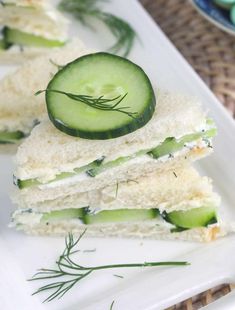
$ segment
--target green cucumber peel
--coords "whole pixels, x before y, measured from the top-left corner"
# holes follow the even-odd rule
[[[203,207],[195,208],[185,211],[175,211],[168,213],[164,212],[161,214],[164,220],[176,226],[176,228],[181,229],[187,229],[201,227],[207,227],[210,225],[217,223],[216,207],[209,206],[207,207]]]
[[[16,131],[12,132],[6,131],[0,131],[0,144],[16,143],[17,142],[25,137],[25,134],[21,131]]]

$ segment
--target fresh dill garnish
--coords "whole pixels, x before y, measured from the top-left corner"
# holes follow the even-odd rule
[[[58,90],[48,89],[46,90],[41,90],[35,93],[35,95],[38,95],[44,92],[52,92],[64,95],[71,99],[85,104],[93,108],[105,111],[114,112],[119,112],[125,114],[130,117],[134,119],[138,116],[138,112],[131,112],[126,110],[131,108],[126,106],[122,107],[119,107],[119,104],[124,100],[127,95],[127,93],[122,96],[123,95],[120,95],[110,99],[106,98],[103,97],[105,96],[101,96],[97,98],[87,95],[82,95],[74,94]],[[108,103],[113,103],[111,104],[106,104]]]
[[[113,276],[120,278],[122,278],[123,280],[124,276],[120,275],[114,274]]]
[[[79,264],[72,259],[72,255],[79,252],[75,248],[78,244],[81,239],[85,234],[86,230],[75,240],[73,234],[69,233],[65,240],[65,248],[63,252],[59,257],[56,262],[56,267],[52,269],[43,268],[38,270],[38,272],[28,281],[45,280],[52,280],[52,282],[41,287],[32,294],[33,295],[44,292],[53,291],[49,295],[43,302],[49,302],[57,298],[60,299],[70,290],[77,284],[82,280],[87,277],[92,273],[96,271],[109,269],[128,268],[148,267],[165,266],[182,266],[189,265],[189,263],[182,261],[151,262],[137,263],[127,264],[129,263],[119,264],[115,264],[96,266],[83,266]],[[56,278],[60,278],[59,282]]]
[[[96,248],[92,249],[89,249],[83,250],[83,253],[91,253],[96,252]]]
[[[117,180],[116,185],[115,198],[116,199],[118,194],[119,184]]]
[[[138,181],[132,179],[128,179],[127,182],[127,183],[132,182],[136,183],[137,185],[138,183]]]
[[[96,209],[90,209],[90,207],[85,207],[84,210],[85,214],[94,215],[96,214]]]
[[[91,170],[87,170],[86,173],[87,175],[91,177],[95,177],[96,176],[96,172],[95,174],[94,169],[89,169]]]
[[[113,300],[110,306],[110,310],[112,310],[115,302],[115,300]]]
[[[213,147],[210,140],[206,138],[201,139],[206,143],[207,147],[212,148],[213,148]]]
[[[129,54],[133,46],[136,37],[136,33],[129,23],[122,19],[110,13],[105,12],[100,8],[100,4],[108,1],[104,0],[62,0],[59,5],[60,10],[71,14],[75,18],[83,24],[92,28],[89,24],[89,17],[94,18],[104,23],[109,29],[116,39],[116,43],[109,48],[109,52],[118,53],[125,57]]]

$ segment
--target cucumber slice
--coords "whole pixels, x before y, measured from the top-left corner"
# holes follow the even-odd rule
[[[88,139],[109,139],[121,136],[132,132],[145,125],[151,118],[154,112],[156,102],[154,92],[149,79],[145,73],[140,67],[128,60],[119,56],[106,53],[96,53],[81,57],[67,65],[56,74],[49,84],[46,91],[46,100],[49,117],[54,125],[60,130],[72,136],[77,136]],[[108,101],[91,106],[86,100],[82,102],[77,99],[72,99],[67,94],[79,96],[91,96],[87,100],[101,100],[110,99]],[[128,115],[126,113],[137,113]]]
[[[0,144],[12,143],[16,143],[17,142],[21,139],[25,137],[24,133],[20,131],[10,132],[6,131],[2,131],[1,133],[0,131]]]
[[[177,226],[177,227],[186,228],[205,227],[209,225],[217,222],[216,210],[215,207],[199,207],[201,208],[196,208],[186,211],[175,211],[168,213],[164,212],[163,214],[163,218],[167,221]]]
[[[159,213],[157,209],[146,209],[142,210],[136,209],[128,209],[110,210],[102,211],[96,214],[90,214],[85,210],[84,215],[82,219],[85,224],[96,224],[100,223],[119,222],[127,222],[140,221],[152,219],[157,217]]]
[[[7,43],[4,38],[1,38],[0,41],[0,50],[5,50],[9,48],[10,44]]]
[[[150,155],[154,158],[157,159],[163,156],[171,154],[176,152],[180,150],[184,147],[185,143],[189,143],[197,140],[200,138],[211,138],[216,135],[217,131],[217,129],[215,128],[211,128],[205,132],[201,132],[193,134],[186,135],[180,139],[177,140],[173,137],[169,137],[165,139],[163,143],[148,153]]]
[[[161,157],[177,151],[181,149],[184,145],[184,143],[182,142],[177,142],[177,141],[174,137],[170,137],[166,139],[165,139],[163,143],[150,152],[149,153],[153,158],[157,159]]]
[[[44,222],[66,220],[80,218],[83,216],[83,208],[79,209],[71,208],[69,209],[57,210],[49,212],[50,213],[44,213],[41,219],[41,222]]]
[[[121,157],[113,161],[111,161],[96,167],[94,167],[86,171],[86,172],[89,176],[94,177],[99,174],[107,170],[108,169],[114,168],[129,161],[132,158],[127,156],[128,157]]]
[[[43,47],[47,48],[60,47],[62,46],[66,43],[61,41],[55,40],[50,40],[40,36],[38,36],[24,32],[21,31],[16,29],[12,29],[7,27],[5,27],[3,31],[4,37],[6,42],[10,44],[15,44],[23,46]]]
[[[0,37],[1,35],[0,40],[0,50],[5,50],[7,49],[12,45],[8,43],[5,38],[5,27],[3,27],[0,31]]]
[[[183,139],[177,140],[173,137],[169,137],[165,139],[163,143],[150,152],[149,153],[153,158],[157,159],[163,156],[171,154],[176,152],[182,149],[183,148],[185,143],[194,141],[200,138],[200,137],[204,135],[201,133],[197,133],[195,134],[187,135],[182,138]]]
[[[85,172],[97,168],[95,167],[99,167],[104,159],[104,157],[103,157],[99,159],[98,159],[91,163],[82,167],[74,169],[74,172],[63,172],[56,176],[56,179],[53,180],[47,183],[48,184],[52,182],[67,178],[72,177],[83,172]],[[16,179],[14,183],[21,189],[33,186],[41,185],[44,184],[36,179],[28,179],[24,180]]]
[[[0,39],[0,50],[4,50],[5,48],[5,40],[4,39]]]

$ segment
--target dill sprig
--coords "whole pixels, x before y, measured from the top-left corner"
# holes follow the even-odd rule
[[[123,95],[120,95],[110,99],[106,98],[103,97],[105,96],[100,96],[96,98],[92,96],[86,95],[82,95],[74,94],[67,92],[61,91],[59,90],[47,89],[45,90],[41,90],[35,93],[35,95],[38,95],[44,92],[52,92],[61,94],[66,96],[71,99],[85,104],[93,108],[105,111],[119,112],[125,114],[134,119],[138,116],[137,112],[126,111],[131,108],[127,106],[125,106],[119,107],[119,105],[124,99],[127,95],[127,93],[122,96]],[[112,103],[114,104],[109,104]]]
[[[33,295],[44,292],[53,291],[49,295],[43,302],[49,302],[57,298],[60,299],[70,290],[83,279],[88,277],[92,273],[96,271],[108,269],[129,268],[145,267],[168,266],[184,266],[189,264],[183,261],[174,262],[170,261],[162,262],[146,262],[142,263],[122,264],[115,264],[96,266],[83,266],[79,264],[72,259],[72,255],[79,252],[75,248],[78,244],[81,239],[85,234],[86,230],[75,240],[73,235],[71,233],[66,237],[65,242],[65,249],[56,262],[56,269],[47,269],[43,268],[38,271],[29,281],[43,280],[55,280],[48,284],[41,287],[33,293]],[[59,278],[59,281],[56,280]]]
[[[115,302],[115,300],[113,300],[110,306],[110,310],[112,310]]]
[[[117,180],[116,185],[115,198],[116,199],[117,199],[119,186],[119,182]]]
[[[136,33],[134,29],[124,20],[110,13],[104,12],[100,7],[100,2],[108,2],[104,0],[62,0],[59,5],[59,9],[65,12],[69,13],[83,24],[90,27],[87,17],[91,17],[97,19],[105,24],[114,36],[116,39],[116,43],[108,49],[109,51],[115,53],[119,53],[124,57],[128,56],[133,46],[136,37]]]

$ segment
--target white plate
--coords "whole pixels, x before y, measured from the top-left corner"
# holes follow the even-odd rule
[[[115,270],[100,272],[81,283],[60,300],[45,304],[40,303],[45,296],[29,296],[40,283],[30,283],[25,281],[40,267],[53,267],[53,263],[64,247],[64,238],[46,238],[26,236],[7,227],[13,207],[8,197],[12,185],[12,157],[2,156],[0,160],[0,293],[0,309],[7,310],[15,309],[24,310],[38,309],[75,310],[79,309],[102,310],[109,309],[113,300],[115,300],[113,310],[138,310],[163,309],[215,285],[235,281],[235,240],[234,236],[227,237],[210,244],[202,244],[179,242],[144,240],[98,239],[83,239],[80,246],[81,250],[97,248],[95,253],[80,253],[80,261],[87,265],[91,265],[138,261],[185,260],[190,262],[192,266],[173,268],[153,268],[142,270]],[[235,184],[235,151],[234,147],[235,125],[232,119],[210,91],[150,18],[137,1],[133,0],[113,0],[110,4],[105,4],[106,9],[128,20],[138,32],[140,39],[130,57],[143,67],[157,86],[198,96],[204,102],[205,108],[209,109],[218,126],[219,134],[215,141],[215,151],[214,155],[200,163],[200,169],[214,179],[215,186],[221,195],[223,200],[221,209],[224,217],[235,221],[235,198],[234,194]],[[108,32],[100,25],[96,25],[102,29],[102,35],[84,30],[80,25],[74,25],[74,31],[88,44],[102,49],[107,46],[110,39]],[[124,279],[116,278],[113,274],[123,275]],[[234,296],[230,295],[227,301],[234,301]],[[222,309],[226,309],[224,299]],[[214,303],[213,310],[217,309]],[[2,67],[1,74],[5,72]],[[234,302],[231,307],[235,308]]]

